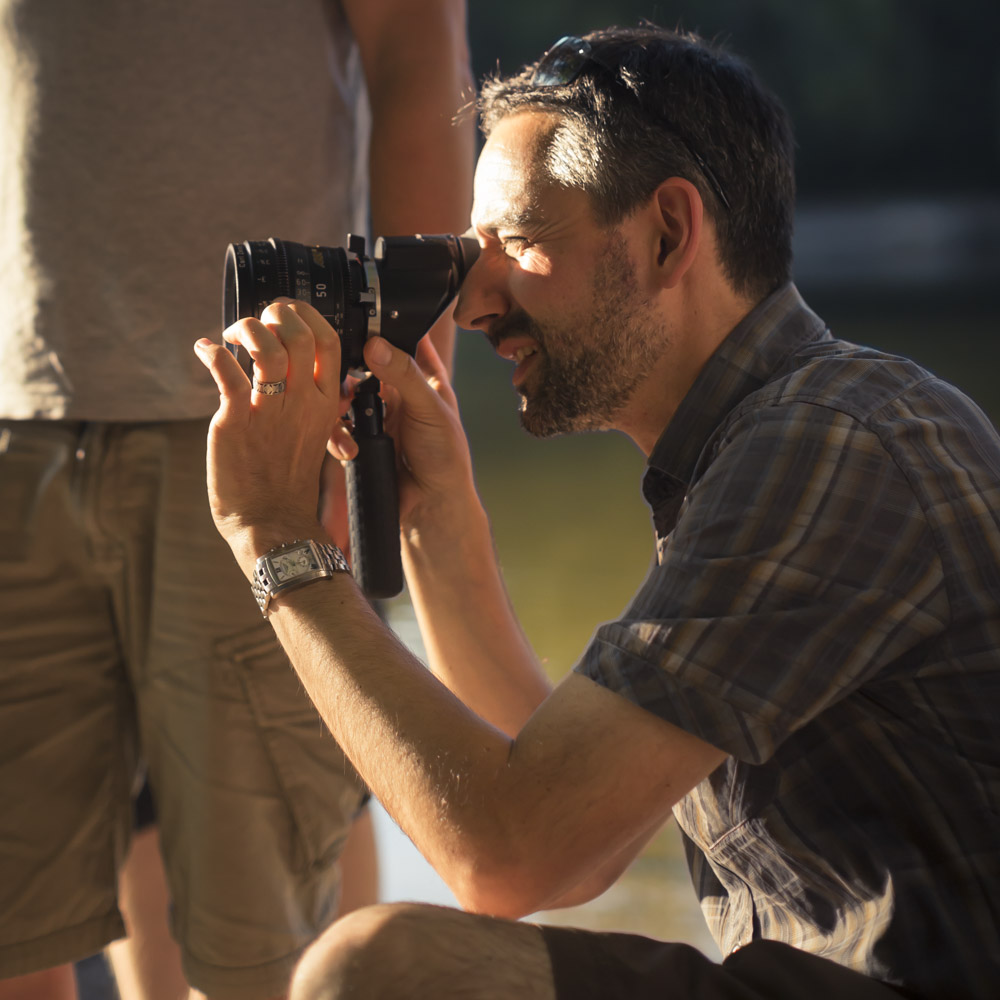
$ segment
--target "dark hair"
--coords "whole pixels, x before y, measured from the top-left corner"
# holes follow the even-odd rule
[[[747,65],[721,48],[692,34],[674,32],[646,23],[638,28],[611,28],[586,35],[594,57],[583,72],[568,84],[543,86],[531,83],[536,63],[509,79],[495,77],[484,82],[479,100],[482,130],[487,137],[500,119],[521,111],[551,111],[560,119],[549,140],[546,170],[560,181],[588,192],[602,224],[615,224],[648,198],[665,178],[681,175],[695,184],[716,227],[721,267],[735,290],[759,300],[790,277],[794,197],[793,144],[788,116],[779,101],[761,85]],[[730,204],[723,206],[696,162],[700,155]]]

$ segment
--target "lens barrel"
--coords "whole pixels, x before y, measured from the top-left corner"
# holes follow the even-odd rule
[[[376,242],[374,258],[367,256],[364,237],[348,235],[346,247],[309,246],[277,238],[230,244],[226,252],[223,299],[223,321],[226,328],[245,316],[259,318],[266,306],[276,298],[287,297],[309,302],[330,322],[341,338],[342,378],[350,369],[364,370],[363,349],[367,337],[378,334],[412,355],[419,340],[450,303],[480,251],[475,239],[448,235],[381,237]]]
[[[370,303],[361,301],[362,290],[367,288],[361,259],[339,247],[310,247],[294,242],[272,238],[265,241],[247,241],[229,246],[226,255],[223,303],[223,318],[225,327],[244,317],[260,317],[267,305],[280,296],[310,302],[340,334],[343,373],[362,364],[362,351],[367,332],[367,311]]]

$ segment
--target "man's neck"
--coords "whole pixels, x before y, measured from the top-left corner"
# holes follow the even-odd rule
[[[701,294],[698,288],[687,288],[684,293],[665,297],[661,314],[667,334],[659,360],[637,389],[627,405],[615,422],[615,429],[629,435],[647,458],[707,361],[729,334],[757,303],[735,293],[726,285],[716,283],[714,288]]]

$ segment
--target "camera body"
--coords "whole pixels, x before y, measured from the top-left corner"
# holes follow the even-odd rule
[[[274,238],[229,245],[226,253],[223,304],[224,328],[245,317],[259,317],[266,306],[281,295],[312,303],[341,336],[342,378],[350,369],[363,370],[363,346],[368,337],[378,335],[412,356],[419,340],[450,303],[479,252],[478,241],[461,235],[419,235],[377,238],[373,256],[367,256],[364,237],[348,234],[346,247],[310,246]]]
[[[223,297],[223,321],[226,328],[244,317],[260,317],[267,305],[280,296],[309,302],[328,320],[341,338],[341,381],[350,370],[365,379],[356,388],[352,411],[358,454],[346,469],[353,574],[368,598],[392,598],[402,590],[395,449],[391,438],[385,432],[378,380],[364,371],[363,347],[369,336],[380,336],[413,356],[418,342],[451,302],[480,251],[476,239],[450,235],[378,237],[372,258],[367,256],[364,237],[348,235],[346,247],[310,246],[274,238],[230,244],[226,252]],[[241,348],[228,344],[249,375],[252,365]]]

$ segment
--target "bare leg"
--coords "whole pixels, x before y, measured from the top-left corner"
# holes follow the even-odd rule
[[[77,994],[73,965],[64,965],[36,973],[10,979],[0,980],[0,1000],[76,1000]]]
[[[365,808],[354,822],[340,858],[343,874],[342,888],[339,912],[341,917],[352,911],[375,902],[378,894],[378,873],[373,821],[370,810]],[[207,1000],[204,994],[192,988],[187,1000]],[[285,1000],[284,996],[272,1000]]]
[[[159,849],[159,837],[155,827],[147,827],[133,835],[129,852],[119,878],[119,904],[128,934],[127,938],[115,942],[108,946],[107,951],[122,1000],[180,1000],[188,995],[188,986],[182,972],[179,949],[170,933],[168,923],[169,895]]]
[[[340,857],[343,874],[339,913],[341,917],[357,909],[374,903],[378,895],[378,872],[373,820],[369,808],[364,808],[354,823]],[[208,1000],[205,995],[192,989],[187,1000]],[[287,1000],[283,995],[271,1000]]]
[[[154,826],[136,833],[120,876],[119,903],[129,936],[110,945],[107,950],[122,1000],[206,1000],[204,994],[188,987],[181,966],[179,948],[170,935],[167,919],[169,896],[159,851],[159,838]],[[341,857],[343,879],[340,915],[377,900],[378,878],[373,823],[369,809],[364,809],[354,823]],[[0,1000],[8,1000],[1,992]]]
[[[443,907],[404,903],[380,905],[359,910],[337,921],[305,954],[292,980],[289,1000],[334,1000],[338,998],[363,996],[368,1000],[447,1000],[452,997],[464,1000],[556,1000],[549,958],[540,930],[532,925],[485,917]]]
[[[374,904],[378,898],[378,869],[374,827],[371,811],[367,806],[361,812],[353,824],[340,857],[342,875],[341,896],[338,914],[342,917],[361,907]]]

